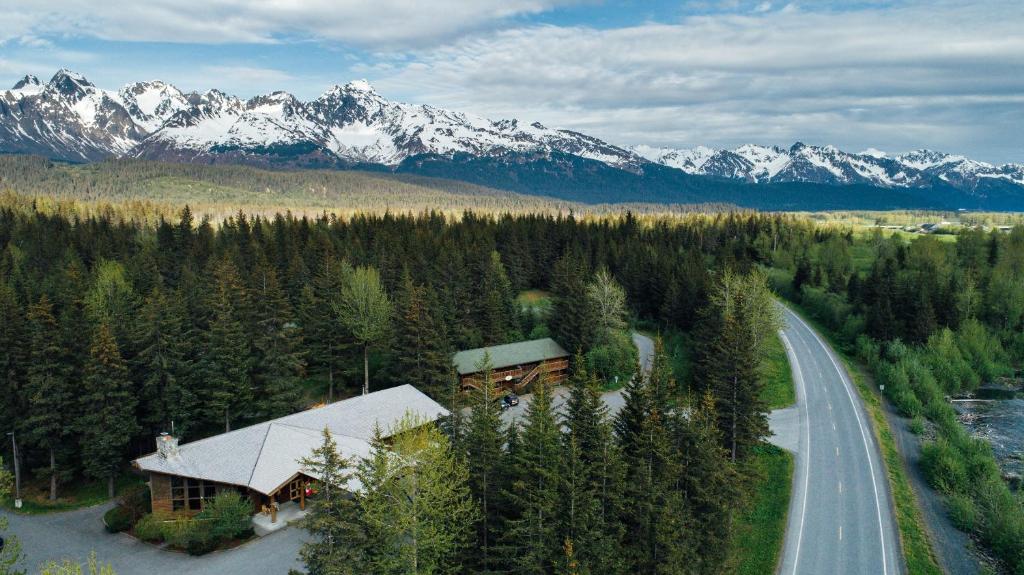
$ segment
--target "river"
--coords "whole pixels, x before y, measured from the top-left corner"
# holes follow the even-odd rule
[[[955,403],[956,411],[961,414],[961,420],[974,436],[982,438],[989,442],[992,447],[997,460],[1004,473],[1014,473],[1024,477],[1024,399],[1017,398],[1012,399],[981,401],[963,401]]]

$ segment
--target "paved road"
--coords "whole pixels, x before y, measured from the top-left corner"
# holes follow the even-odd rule
[[[845,369],[824,341],[800,318],[787,309],[783,312],[786,325],[781,333],[793,370],[797,393],[797,407],[774,416],[772,423],[792,433],[778,439],[796,446],[797,458],[784,550],[780,573],[786,575],[854,574],[859,575],[897,575],[903,571],[888,485],[878,447],[867,414]]]
[[[118,575],[150,575],[173,574],[208,575],[254,575],[261,574],[284,575],[292,568],[299,569],[303,566],[297,561],[298,551],[306,535],[304,529],[288,528],[248,543],[238,548],[195,557],[182,553],[166,551],[139,541],[125,534],[110,535],[103,530],[102,515],[112,504],[106,504],[69,512],[36,516],[7,514],[10,520],[9,533],[15,534],[21,541],[27,559],[20,566],[30,573],[37,573],[39,565],[50,559],[68,558],[84,561],[93,550],[101,562],[110,563]]]

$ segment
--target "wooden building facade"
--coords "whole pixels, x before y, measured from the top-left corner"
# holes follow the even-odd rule
[[[447,410],[411,385],[403,385],[342,401],[180,445],[175,437],[162,433],[156,440],[157,451],[132,462],[137,469],[148,474],[153,512],[196,514],[221,490],[235,490],[252,501],[254,513],[266,513],[275,522],[277,508],[283,503],[294,502],[304,510],[308,488],[317,478],[300,463],[322,444],[324,429],[328,431],[342,454],[354,462],[372,453],[371,441],[377,428],[387,430],[409,413],[430,422],[447,415]]]
[[[480,368],[489,363],[491,381],[500,389],[519,393],[527,390],[532,383],[543,379],[553,384],[562,383],[569,375],[569,353],[550,337],[536,340],[527,341],[462,351],[456,353],[453,359],[460,381],[460,386],[464,391],[479,388],[484,378],[484,371]]]

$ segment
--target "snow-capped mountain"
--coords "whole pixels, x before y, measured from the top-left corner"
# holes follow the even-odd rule
[[[631,184],[641,196],[645,184],[627,179],[633,177],[659,182],[646,189],[677,190],[692,176],[706,176],[753,183],[863,184],[885,188],[925,189],[937,186],[970,194],[985,186],[1024,186],[1024,166],[1015,164],[996,166],[958,156],[923,150],[892,156],[873,149],[860,153],[848,153],[831,146],[810,146],[799,142],[788,149],[750,144],[729,150],[707,148],[675,149],[644,147],[624,148],[581,133],[515,120],[492,120],[472,114],[386,100],[365,79],[332,87],[314,100],[304,101],[280,91],[243,100],[216,90],[186,93],[160,80],[129,84],[116,91],[100,89],[79,74],[63,68],[46,83],[26,75],[9,90],[0,92],[0,152],[30,154],[71,161],[93,161],[114,156],[189,162],[213,162],[332,167],[376,165],[390,169],[491,182],[484,175],[499,176],[519,187],[560,189],[583,177],[589,187],[619,188]]]
[[[44,86],[34,76],[27,76],[17,83],[14,88],[0,94],[0,149],[7,152],[40,154],[63,159],[80,160],[94,160],[127,153],[149,133],[126,109],[119,93],[99,89],[82,76],[68,70],[60,70]]]
[[[74,161],[92,161],[115,155],[155,159],[216,161],[217,155],[253,161],[266,152],[313,155],[342,164],[370,163],[394,166],[417,154],[494,156],[512,152],[546,153],[554,150],[636,171],[647,161],[622,148],[579,133],[547,128],[538,123],[524,125],[515,120],[493,121],[482,117],[428,106],[392,102],[382,97],[364,79],[333,87],[313,101],[304,102],[283,91],[241,100],[217,90],[187,94],[160,80],[130,84],[117,91],[102,90],[77,73],[63,69],[44,85],[35,77],[25,77],[10,90],[0,93],[0,151],[38,154]]]
[[[828,184],[866,184],[885,187],[918,187],[931,185],[937,179],[956,188],[971,190],[985,178],[999,179],[1024,186],[1024,166],[1017,164],[994,165],[972,160],[965,157],[926,150],[920,150],[891,157],[875,148],[859,153],[846,153],[832,146],[811,146],[798,142],[788,149],[748,144],[729,150],[715,150],[703,146],[690,149],[672,149],[638,146],[631,149],[650,161],[677,168],[691,174],[744,180],[755,183],[806,182]]]

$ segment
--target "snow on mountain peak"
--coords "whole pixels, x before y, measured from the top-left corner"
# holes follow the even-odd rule
[[[42,92],[44,87],[36,76],[31,75],[27,75],[17,82],[9,92],[16,98],[22,98],[26,96],[36,95]]]
[[[872,157],[878,159],[882,159],[887,157],[887,153],[881,150],[871,147],[860,152],[859,155]]]
[[[174,86],[159,80],[127,84],[117,93],[126,109],[136,122],[148,131],[153,131],[157,129],[174,114],[191,106],[184,94]]]
[[[897,156],[896,159],[906,165],[919,170],[926,170],[946,165],[958,164],[965,161],[969,161],[966,157],[958,155],[954,155],[927,149],[919,149]]]
[[[40,80],[36,76],[32,75],[26,75],[13,86],[13,90],[20,90],[27,87],[32,86],[40,86],[41,84]]]
[[[364,79],[357,79],[348,83],[343,87],[351,91],[364,92],[377,93],[368,80]]]
[[[63,82],[72,82],[79,85],[93,87],[95,86],[81,74],[65,68],[63,68],[57,71],[48,83],[53,84],[59,84]]]
[[[82,75],[67,69],[61,69],[56,73],[46,85],[45,90],[51,93],[58,93],[65,97],[70,98],[75,100],[79,100],[96,91],[95,86]]]
[[[702,167],[719,151],[705,146],[697,146],[693,148],[685,149],[660,148],[643,145],[638,145],[629,149],[642,157],[653,162],[683,170],[688,173],[701,173]]]

